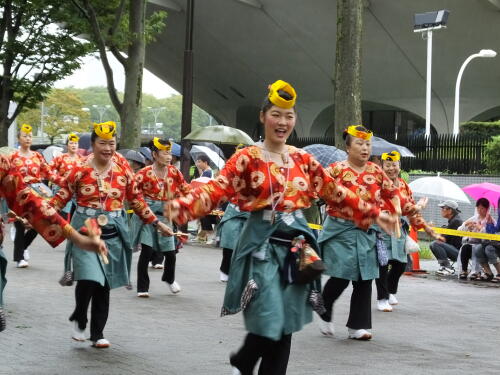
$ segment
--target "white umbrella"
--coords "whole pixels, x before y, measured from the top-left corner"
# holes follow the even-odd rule
[[[210,160],[210,164],[212,168],[221,169],[224,167],[225,163],[224,159],[214,151],[205,146],[195,145],[193,145],[190,152],[191,156],[195,161],[197,156],[198,155],[203,154],[207,156]]]
[[[427,197],[431,199],[443,200],[447,199],[470,204],[470,202],[468,198],[461,188],[450,180],[443,178],[438,173],[438,176],[418,178],[409,184],[412,191],[415,196],[420,196]]]
[[[42,153],[47,163],[50,163],[55,157],[60,155],[62,154],[64,150],[62,147],[56,146],[49,146]]]

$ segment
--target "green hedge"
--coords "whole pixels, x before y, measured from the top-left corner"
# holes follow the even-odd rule
[[[492,137],[491,141],[486,144],[484,153],[485,163],[489,173],[500,173],[500,136],[496,136]]]
[[[500,121],[490,122],[477,122],[472,121],[468,122],[460,124],[460,130],[461,134],[473,135],[486,136],[495,136],[500,135]]]

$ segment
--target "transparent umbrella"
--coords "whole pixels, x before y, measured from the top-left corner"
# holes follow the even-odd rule
[[[470,202],[467,196],[460,187],[451,181],[441,177],[438,173],[438,176],[418,178],[410,183],[409,185],[412,191],[415,196],[427,197],[431,199],[443,200],[447,200],[447,199],[465,203],[470,203]]]
[[[307,152],[314,156],[317,160],[323,167],[327,167],[331,164],[338,161],[347,160],[347,153],[344,151],[333,146],[326,145],[322,144],[313,144],[302,148]]]
[[[234,128],[227,126],[219,125],[214,126],[208,126],[197,129],[188,134],[184,139],[189,140],[193,142],[211,142],[221,144],[227,144],[236,145],[240,144],[249,145],[253,145],[254,143],[252,139],[244,131]]]
[[[406,147],[391,143],[380,137],[372,136],[372,155],[383,155],[381,154],[393,151],[398,151],[401,155],[401,157],[415,157],[415,155]]]
[[[214,151],[205,146],[195,145],[193,145],[190,152],[192,159],[196,161],[197,156],[201,154],[202,154],[206,155],[209,159],[211,168],[215,168],[220,170],[224,167],[225,163],[224,159]]]

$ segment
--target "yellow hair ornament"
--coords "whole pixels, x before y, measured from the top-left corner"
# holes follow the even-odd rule
[[[70,133],[68,136],[68,141],[74,142],[78,142],[79,141],[79,137],[75,134],[74,133]]]
[[[384,153],[381,155],[381,159],[384,160],[395,161],[399,161],[401,156],[400,157],[400,153],[396,151],[393,151],[388,153]]]
[[[22,132],[27,133],[25,134],[30,134],[32,131],[32,126],[31,126],[27,124],[22,124],[20,130]]]
[[[159,138],[158,137],[154,137],[153,139],[153,143],[155,147],[159,150],[162,150],[171,151],[172,145],[170,141],[167,145],[165,145],[161,143]]]
[[[362,125],[352,125],[347,128],[346,132],[352,136],[366,140],[370,140],[373,135],[374,134],[370,131],[366,132],[361,130],[357,130],[357,126],[358,127]]]
[[[99,137],[107,140],[111,140],[114,136],[116,131],[116,123],[112,121],[107,121],[109,122],[99,123],[94,123],[94,131]]]
[[[280,108],[289,109],[294,107],[296,101],[297,95],[294,89],[290,84],[282,80],[278,80],[272,84],[268,86],[269,90],[268,98],[270,102]],[[284,91],[289,94],[290,94],[291,98],[289,101],[281,97],[278,92],[280,90]]]

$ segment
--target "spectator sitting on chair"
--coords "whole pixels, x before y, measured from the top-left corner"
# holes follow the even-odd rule
[[[476,251],[475,255],[478,262],[484,270],[485,274],[481,279],[482,280],[490,281],[496,283],[500,283],[500,264],[499,260],[500,252],[500,241],[492,240],[481,240],[481,247]],[[491,234],[498,234],[500,231],[500,220],[495,221],[488,212],[486,218],[485,232]],[[493,265],[496,272],[496,276],[493,276],[490,265]],[[497,204],[500,203],[500,198]],[[500,218],[500,212],[499,214],[499,220]]]
[[[482,241],[479,239],[471,237],[464,237],[462,246],[459,253],[459,259],[462,271],[459,276],[460,279],[466,279],[468,274],[468,268],[469,260],[472,260],[472,272],[469,276],[470,280],[481,280],[488,281],[492,279],[493,275],[490,270],[486,274],[482,276],[480,263],[486,263],[487,266],[486,256],[482,252]],[[458,229],[459,230],[474,232],[486,232],[486,225],[491,216],[489,213],[490,202],[485,198],[480,198],[476,203],[476,211],[474,215],[465,221]]]
[[[430,249],[438,261],[440,268],[437,273],[441,275],[452,275],[455,271],[451,265],[449,259],[455,262],[458,256],[459,250],[461,246],[461,237],[450,235],[444,235],[445,242],[436,240],[430,244]],[[444,228],[451,229],[457,229],[463,222],[459,215],[460,211],[457,202],[449,199],[438,205],[441,209],[441,217],[448,219],[448,225]]]

